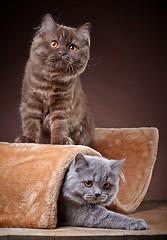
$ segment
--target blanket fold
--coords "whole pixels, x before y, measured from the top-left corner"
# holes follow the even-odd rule
[[[120,181],[119,187],[119,191],[115,200],[111,206],[109,206],[109,209],[126,214],[131,213],[139,206],[145,195],[149,186],[151,180],[153,168],[156,160],[158,144],[159,136],[158,129],[154,128],[136,128],[104,129],[96,129],[92,147],[97,150],[105,157],[111,159],[121,159],[126,158],[122,168],[125,176],[125,182]]]
[[[127,213],[134,211],[142,200],[147,190],[149,185],[156,156],[158,140],[158,130],[155,128],[141,128],[139,129],[96,129],[94,139],[91,147],[83,146],[47,145],[44,144],[0,143],[0,227],[13,227],[36,228],[55,228],[57,224],[57,203],[60,189],[66,171],[78,152],[89,155],[98,156],[102,155],[108,158],[117,159],[126,158],[123,170],[126,178],[126,182],[120,182],[120,190],[117,197],[114,202],[109,208],[120,212]]]

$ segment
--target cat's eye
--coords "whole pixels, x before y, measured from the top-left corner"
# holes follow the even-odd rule
[[[75,52],[77,48],[76,47],[75,45],[70,45],[69,49],[71,52]]]
[[[104,189],[108,189],[110,187],[110,183],[105,183],[103,186]]]
[[[89,188],[90,187],[93,185],[93,182],[88,180],[89,181],[85,181],[84,184],[85,186]]]
[[[53,48],[56,48],[58,46],[58,42],[54,40],[50,42],[50,46]]]

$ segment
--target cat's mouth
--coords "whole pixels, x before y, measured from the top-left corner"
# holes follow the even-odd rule
[[[48,60],[50,61],[48,62],[51,62],[53,67],[58,70],[58,72],[64,73],[69,75],[72,76],[80,74],[85,68],[85,66],[83,66],[83,64],[70,57],[65,55],[66,56],[57,57],[53,56],[49,56]]]
[[[91,195],[86,195],[85,194],[84,199],[87,203],[94,204],[103,204],[107,201],[107,197],[103,195],[98,196],[94,195],[89,196]]]
[[[63,67],[64,65],[64,71],[68,73],[70,75],[74,75],[78,74],[80,66],[78,62],[74,60],[67,56],[62,56],[61,60],[62,62]]]

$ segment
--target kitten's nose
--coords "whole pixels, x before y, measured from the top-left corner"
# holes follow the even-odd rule
[[[59,53],[60,56],[62,56],[66,55],[66,52],[62,50],[60,50]]]
[[[97,197],[101,195],[101,192],[95,192],[95,196]]]

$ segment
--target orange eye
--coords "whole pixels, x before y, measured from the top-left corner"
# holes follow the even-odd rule
[[[53,48],[56,48],[58,46],[58,42],[54,40],[50,42],[50,46]]]
[[[110,187],[110,183],[105,183],[103,186],[104,189],[108,189]]]
[[[70,47],[69,48],[71,52],[75,52],[76,50],[77,49],[75,45],[70,45]]]
[[[89,188],[90,187],[94,184],[93,183],[92,181],[86,181],[85,180],[84,185]]]

